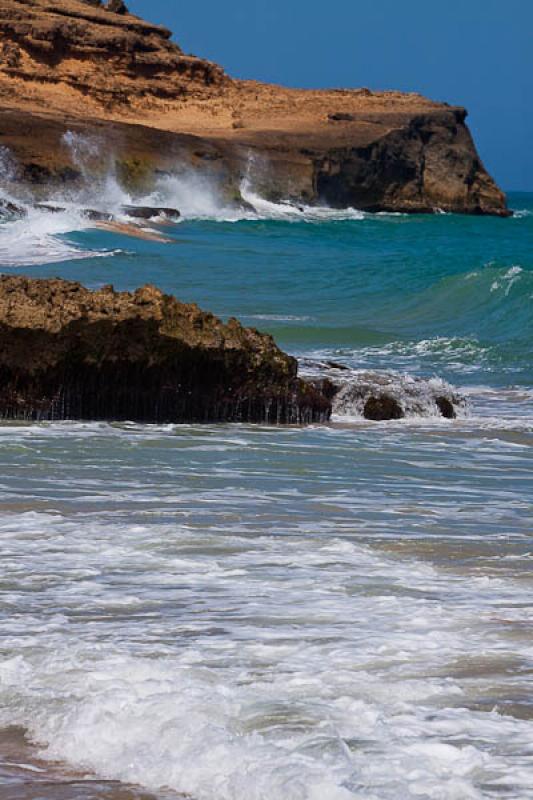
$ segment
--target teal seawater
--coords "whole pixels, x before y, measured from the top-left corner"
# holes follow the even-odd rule
[[[533,195],[511,195],[514,219],[352,214],[350,219],[278,211],[258,220],[190,219],[160,229],[174,241],[165,245],[80,228],[75,219],[43,214],[0,227],[0,259],[4,273],[67,277],[93,287],[110,283],[123,290],[149,282],[225,317],[232,315],[273,334],[284,348],[306,359],[336,359],[357,370],[383,370],[451,381],[469,398],[469,414],[454,420],[420,416],[383,424],[341,417],[331,424],[306,427],[150,425],[81,422],[0,424],[0,797],[15,800],[258,800],[533,800],[533,373]]]
[[[235,222],[190,220],[162,230],[174,240],[172,245],[138,241],[95,230],[60,235],[86,253],[92,249],[114,251],[108,258],[86,258],[28,267],[23,271],[34,276],[58,275],[94,286],[112,282],[118,289],[130,289],[149,281],[187,301],[193,301],[223,317],[235,316],[275,335],[281,346],[298,353],[325,348],[354,363],[384,368],[404,365],[417,372],[437,372],[452,380],[468,371],[470,381],[488,381],[493,384],[533,384],[531,345],[533,338],[533,195],[517,194],[509,197],[517,216],[508,220],[448,215],[424,216],[365,215],[362,219],[319,221],[268,219]],[[21,272],[20,262],[12,271]]]

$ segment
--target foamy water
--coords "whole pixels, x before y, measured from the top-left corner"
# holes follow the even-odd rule
[[[320,222],[364,219],[364,213],[351,209],[338,211],[324,206],[310,206],[268,202],[259,195],[248,178],[243,180],[241,188],[242,204],[229,202],[214,177],[177,164],[177,174],[159,176],[150,192],[133,194],[120,184],[113,157],[109,156],[102,172],[102,141],[68,131],[63,138],[63,146],[69,149],[73,162],[81,175],[81,183],[74,189],[53,190],[46,198],[47,203],[60,209],[53,213],[37,208],[36,200],[26,188],[21,192],[15,181],[16,163],[7,148],[0,148],[0,199],[14,202],[24,210],[24,218],[4,221],[0,226],[0,266],[20,266],[90,258],[96,255],[106,255],[106,251],[82,248],[72,235],[95,226],[84,213],[87,208],[113,215],[120,222],[132,222],[122,208],[129,205],[175,208],[180,212],[182,221],[199,220],[234,222],[267,220],[271,221]]]
[[[286,798],[533,797],[533,737],[530,672],[533,650],[530,639],[533,542],[527,516],[530,441],[510,442],[496,434],[475,436],[458,422],[426,439],[420,431],[393,428],[386,438],[375,429],[317,428],[286,431],[238,426],[214,427],[57,424],[1,427],[3,577],[1,590],[3,658],[0,668],[0,725],[23,725],[45,759],[63,763],[78,772],[145,786],[156,794],[166,788],[205,800]],[[503,465],[516,478],[504,481]]]
[[[0,261],[5,272],[68,276],[94,288],[108,282],[129,290],[149,280],[181,298],[273,333],[282,346],[300,359],[302,374],[329,376],[342,386],[332,425],[279,429],[256,426],[150,426],[80,422],[0,425],[0,797],[5,800],[174,800],[185,795],[193,800],[527,800],[533,798],[532,463],[533,428],[531,202],[518,197],[521,213],[509,220],[377,215],[265,201],[247,180],[242,186],[245,208],[231,207],[208,176],[188,173],[162,178],[147,197],[133,197],[119,185],[111,162],[99,183],[92,182],[96,143],[72,138],[67,143],[86,181],[76,193],[48,198],[66,210],[53,215],[36,209],[32,198],[13,195],[10,155],[0,150],[1,196],[23,204],[28,216],[0,224]],[[137,241],[91,229],[82,209],[95,208],[127,219],[120,207],[131,203],[179,208],[182,222],[162,229],[175,245]],[[407,418],[391,422],[369,423],[362,415],[364,397],[384,390],[401,402]],[[453,399],[458,419],[443,419],[434,405],[439,395]]]

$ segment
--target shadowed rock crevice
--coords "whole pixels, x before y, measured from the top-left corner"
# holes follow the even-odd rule
[[[5,419],[57,420],[64,419],[108,420],[131,420],[141,422],[255,422],[277,424],[295,424],[329,420],[332,402],[317,388],[297,378],[297,362],[279,350],[270,336],[243,327],[234,319],[225,324],[213,316],[148,286],[131,293],[117,293],[110,286],[92,293],[78,284],[65,281],[7,277],[0,279],[0,416]]]

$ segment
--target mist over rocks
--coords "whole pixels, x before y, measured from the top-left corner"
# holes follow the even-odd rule
[[[129,420],[143,422],[214,422],[305,423],[330,419],[331,403],[318,389],[297,377],[297,362],[278,348],[271,336],[243,326],[234,318],[225,323],[193,304],[184,304],[149,284],[132,293],[115,291],[111,285],[92,292],[77,283],[57,279],[37,280],[16,276],[0,278],[0,418],[40,420],[80,419],[93,420]]]
[[[121,0],[101,4],[95,0],[0,0],[0,135],[19,165],[18,180],[37,188],[76,184],[81,174],[62,141],[66,131],[98,136],[117,162],[117,175],[130,188],[147,187],[161,171],[172,174],[184,167],[201,171],[217,182],[226,196],[240,202],[240,187],[244,179],[267,201],[298,204],[327,204],[333,207],[377,211],[430,213],[440,211],[508,216],[505,196],[485,170],[466,124],[466,111],[413,94],[365,89],[301,90],[230,78],[218,64],[187,54],[171,39],[171,31],[133,16]]]

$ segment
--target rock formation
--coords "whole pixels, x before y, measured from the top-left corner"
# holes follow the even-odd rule
[[[131,15],[122,1],[102,3],[98,0],[0,0],[0,131],[2,144],[10,149],[20,165],[18,178],[37,185],[77,181],[80,173],[61,141],[67,129],[96,136],[115,157],[118,174],[131,184],[180,165],[199,167],[217,177],[233,197],[245,175],[266,198],[378,210],[430,212],[438,209],[468,213],[507,215],[505,198],[482,165],[465,122],[466,110],[436,103],[414,94],[353,90],[305,91],[230,79],[218,65],[183,53],[167,30]]]
[[[316,387],[297,377],[297,362],[279,350],[272,338],[231,319],[225,324],[211,314],[202,312],[196,305],[185,304],[149,285],[131,293],[114,291],[111,285],[93,292],[76,283],[56,279],[40,280],[16,276],[0,278],[0,419],[56,420],[60,419],[129,420],[144,422],[200,422],[239,421],[269,423],[304,423],[329,419],[332,401]]]

